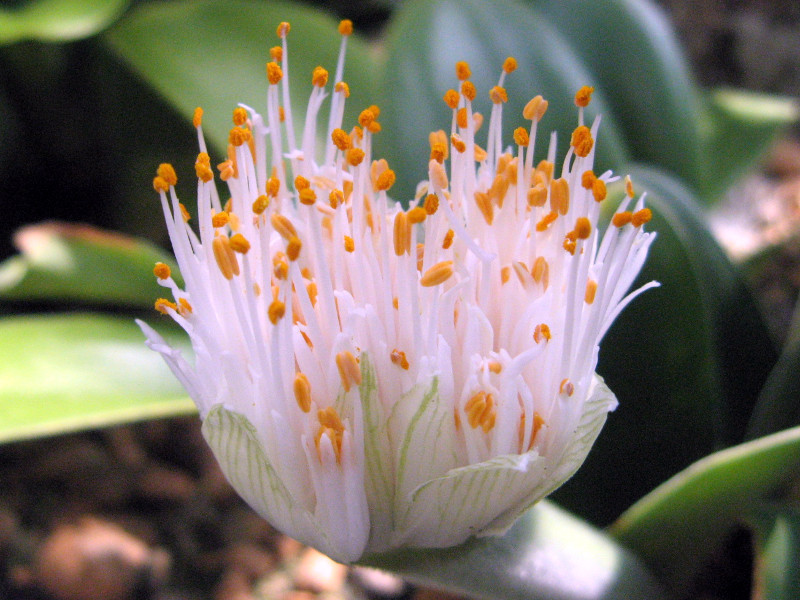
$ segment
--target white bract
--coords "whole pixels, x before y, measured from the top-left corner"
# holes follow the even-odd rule
[[[367,108],[349,133],[340,128],[349,87],[341,81],[344,50],[351,26],[341,23],[342,47],[325,133],[318,136],[317,119],[326,94],[329,73],[317,67],[300,142],[296,141],[288,100],[287,23],[278,27],[283,47],[272,48],[265,115],[247,107],[236,108],[227,159],[218,167],[231,199],[220,203],[203,137],[200,110],[194,116],[199,139],[197,233],[187,223],[188,214],[175,196],[175,170],[162,164],[155,180],[186,289],[179,289],[162,263],[154,271],[175,300],[159,299],[155,304],[188,332],[196,356],[192,365],[143,322],[148,346],[161,353],[199,407],[204,433],[233,486],[261,514],[283,532],[343,562],[397,547],[447,547],[473,536],[503,533],[524,510],[562,484],[581,465],[616,399],[595,373],[599,341],[621,309],[641,290],[625,295],[644,262],[653,234],[642,231],[651,214],[627,183],[628,196],[603,234],[596,225],[611,173],[594,176],[592,166],[599,118],[590,128],[583,125],[583,108],[590,101],[591,87],[575,95],[579,122],[564,161],[556,168],[554,137],[546,159],[534,164],[535,131],[548,103],[536,96],[522,113],[531,126],[515,131],[513,148],[503,149],[500,118],[506,97],[502,81],[517,65],[509,57],[491,94],[492,106],[486,150],[475,144],[483,119],[472,109],[476,93],[466,62],[455,66],[460,88],[444,95],[453,117],[449,132],[432,133],[429,176],[407,208],[386,196],[396,177],[385,161],[371,160],[372,137],[380,130],[378,107]]]

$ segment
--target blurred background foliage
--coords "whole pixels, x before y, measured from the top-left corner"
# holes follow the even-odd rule
[[[508,140],[526,101],[541,92],[551,103],[541,129],[559,131],[562,152],[575,122],[572,94],[584,83],[596,88],[589,114],[602,114],[597,169],[631,174],[638,190],[647,191],[658,237],[640,280],[662,282],[626,310],[604,340],[599,370],[621,401],[585,465],[553,500],[597,526],[605,526],[676,590],[686,590],[704,563],[738,526],[754,531],[762,567],[756,574],[768,598],[800,598],[797,575],[787,579],[776,565],[797,559],[798,508],[784,493],[799,481],[800,449],[798,377],[800,324],[770,329],[750,288],[774,247],[735,263],[709,229],[709,216],[756,165],[779,133],[797,122],[797,105],[787,98],[753,90],[697,84],[671,26],[660,9],[646,0],[506,0],[363,0],[352,2],[164,0],[151,2],[34,0],[5,3],[0,11],[0,244],[0,442],[192,411],[191,405],[168,371],[144,345],[131,319],[144,315],[170,335],[176,334],[150,310],[158,291],[150,271],[155,260],[169,261],[163,220],[150,183],[159,162],[173,162],[179,174],[178,193],[191,208],[196,144],[190,121],[195,105],[205,108],[204,126],[214,159],[223,156],[232,109],[240,102],[263,108],[266,89],[264,66],[278,21],[290,20],[294,115],[302,115],[314,65],[333,67],[338,49],[337,19],[352,18],[357,29],[349,44],[345,78],[351,88],[345,123],[373,102],[380,106],[384,130],[376,137],[377,152],[398,172],[397,199],[409,198],[425,172],[428,132],[446,126],[449,116],[440,98],[453,83],[453,63],[469,60],[484,110],[504,57],[515,56],[521,68],[509,77],[504,127]]]

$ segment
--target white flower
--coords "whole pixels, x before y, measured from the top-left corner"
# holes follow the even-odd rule
[[[254,508],[279,529],[343,562],[400,546],[446,547],[472,536],[503,533],[524,510],[565,482],[583,461],[616,399],[595,373],[599,341],[623,306],[652,283],[626,296],[654,236],[641,228],[651,217],[640,198],[629,212],[633,188],[602,236],[596,224],[611,172],[596,176],[591,171],[599,118],[588,129],[581,121],[592,90],[584,87],[576,96],[579,123],[562,166],[555,167],[555,137],[545,160],[534,165],[535,132],[548,104],[537,96],[524,109],[531,128],[515,131],[515,146],[503,149],[500,122],[506,95],[502,81],[517,65],[509,58],[490,97],[493,103],[485,151],[474,140],[483,119],[472,109],[476,92],[466,62],[456,66],[460,89],[444,95],[452,115],[451,133],[433,132],[428,177],[407,209],[386,196],[396,177],[384,161],[371,160],[372,136],[380,130],[378,107],[367,108],[349,134],[340,128],[348,89],[341,79],[349,22],[342,22],[342,52],[333,87],[327,134],[317,139],[317,117],[326,95],[328,72],[317,67],[300,145],[296,144],[288,100],[287,23],[278,27],[283,46],[273,48],[265,117],[247,106],[235,109],[227,160],[218,167],[232,199],[220,203],[202,134],[201,110],[194,116],[199,139],[197,233],[185,223],[188,215],[174,194],[175,170],[162,164],[155,181],[186,290],[177,287],[164,264],[154,270],[175,299],[155,302],[189,333],[195,355],[193,366],[143,322],[149,346],[161,353],[199,407],[205,436],[233,485]]]

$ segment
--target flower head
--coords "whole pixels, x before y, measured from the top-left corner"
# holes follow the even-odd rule
[[[504,532],[524,510],[565,482],[583,461],[616,400],[595,372],[599,341],[622,308],[645,287],[626,295],[644,260],[654,234],[642,231],[651,214],[632,189],[603,233],[597,223],[611,173],[595,175],[592,170],[599,120],[586,127],[582,119],[592,88],[582,88],[576,98],[578,122],[565,158],[557,167],[554,136],[545,159],[534,161],[537,127],[548,106],[539,95],[528,103],[521,116],[530,123],[515,130],[513,146],[503,147],[500,123],[507,94],[502,84],[517,62],[509,58],[489,94],[492,104],[485,149],[475,141],[484,119],[473,108],[477,93],[466,62],[456,66],[458,88],[445,93],[443,110],[451,113],[450,131],[431,132],[428,175],[407,207],[389,199],[396,175],[384,160],[372,160],[372,139],[380,130],[380,108],[365,107],[356,124],[341,123],[349,88],[342,80],[342,57],[333,78],[321,67],[315,69],[304,129],[297,143],[288,99],[288,23],[277,28],[282,44],[270,53],[266,114],[243,105],[235,110],[226,158],[216,168],[231,197],[219,199],[202,132],[202,110],[194,115],[201,150],[196,163],[198,233],[187,224],[187,212],[175,196],[175,171],[162,164],[154,181],[186,288],[178,288],[165,265],[156,265],[157,280],[172,291],[173,300],[159,299],[155,306],[187,330],[196,356],[192,365],[143,322],[149,345],[161,353],[199,407],[205,435],[232,484],[253,507],[282,531],[346,563],[370,552],[404,546],[446,547],[472,536]],[[318,136],[318,116],[328,93],[332,96],[326,132]],[[343,25],[342,56],[350,28]]]

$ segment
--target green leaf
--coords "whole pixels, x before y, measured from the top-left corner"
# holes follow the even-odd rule
[[[796,100],[752,92],[728,89],[717,89],[708,94],[704,116],[703,171],[699,187],[702,198],[712,200],[717,198],[763,156],[779,133],[790,125],[797,122],[800,111]]]
[[[676,590],[687,584],[708,557],[718,550],[726,534],[741,521],[743,513],[759,505],[762,500],[796,481],[800,462],[800,426],[719,452],[699,461],[666,482],[632,506],[611,528],[611,533],[640,556],[659,574],[673,583]]]
[[[0,443],[147,419],[194,413],[194,407],[159,355],[144,346],[144,336],[131,319],[81,314],[75,315],[41,315],[0,319]]]
[[[694,185],[699,179],[700,140],[699,113],[701,105],[685,57],[666,17],[656,4],[645,0],[605,0],[601,2],[586,2],[582,0],[528,0],[564,37],[593,74],[590,84],[603,93],[627,146],[638,161],[652,163],[670,171]]]
[[[616,545],[609,537],[547,501],[542,501],[525,514],[504,536],[473,539],[455,548],[431,550],[410,549],[362,558],[362,564],[394,572],[412,581],[476,598],[542,600],[655,600],[666,597],[664,592],[633,555]]]
[[[317,65],[326,66],[333,79],[341,37],[337,32],[337,22],[326,14],[306,6],[279,1],[257,3],[235,0],[223,3],[204,0],[141,4],[137,7],[103,37],[109,46],[144,79],[190,120],[196,106],[204,108],[203,128],[211,143],[222,150],[227,147],[233,109],[241,102],[265,113],[267,86],[265,63],[270,60],[269,47],[281,43],[274,29],[281,21],[290,21],[292,28],[288,38],[292,85],[292,110],[296,127],[302,124],[311,87],[311,72]],[[356,34],[349,37],[344,79],[350,86],[351,94],[346,104],[345,123],[354,123],[359,112],[373,103],[374,68],[365,43]]]
[[[691,194],[682,184],[651,168],[631,166],[630,171],[637,193],[648,191],[646,203],[655,213],[647,228],[658,233],[636,287],[654,279],[662,284],[659,289],[648,291],[626,308],[600,345],[600,362],[597,370],[620,401],[583,467],[554,497],[567,508],[595,522],[607,524],[632,503],[673,474],[716,449],[742,441],[754,400],[777,357],[759,312],[742,279],[709,232]],[[605,201],[615,208],[613,200]]]
[[[170,256],[150,243],[143,240],[86,226],[53,222],[25,227],[16,233],[15,242],[22,253],[0,264],[0,300],[40,301],[46,300],[86,302],[96,304],[150,307],[156,298],[164,294],[163,289],[159,287],[153,274],[153,265],[160,261],[175,266]]]
[[[792,341],[784,351],[771,373],[759,396],[748,427],[747,437],[751,439],[759,437],[793,426],[800,425],[800,376],[800,339]]]
[[[8,44],[23,40],[36,40],[46,42],[66,42],[89,37],[98,33],[115,21],[125,10],[131,0],[30,0],[18,8],[10,9],[6,8],[0,9],[0,45]]]
[[[375,137],[376,155],[385,157],[399,176],[393,192],[397,199],[412,197],[417,182],[427,178],[428,132],[443,129],[448,131],[453,113],[442,101],[443,93],[458,85],[454,68],[457,61],[469,61],[478,96],[474,105],[487,119],[477,138],[485,139],[491,107],[488,91],[496,84],[505,58],[511,55],[517,59],[519,68],[506,77],[505,85],[510,100],[504,106],[504,139],[510,142],[513,129],[529,123],[522,118],[522,108],[534,95],[541,94],[550,102],[548,111],[539,126],[538,155],[545,158],[549,132],[558,129],[562,156],[578,119],[573,95],[583,85],[599,83],[567,38],[531,7],[517,2],[489,3],[478,0],[409,0],[398,9],[387,34],[386,51],[388,59],[380,89],[383,95],[380,101],[384,132]],[[598,113],[604,114],[597,149],[600,170],[618,167],[628,156],[614,114],[602,88],[598,88],[587,111],[589,121]]]
[[[800,512],[796,509],[788,507],[770,507],[754,511],[755,515],[750,520],[757,534],[755,577],[753,597],[765,600],[795,600],[800,597],[800,530]]]

